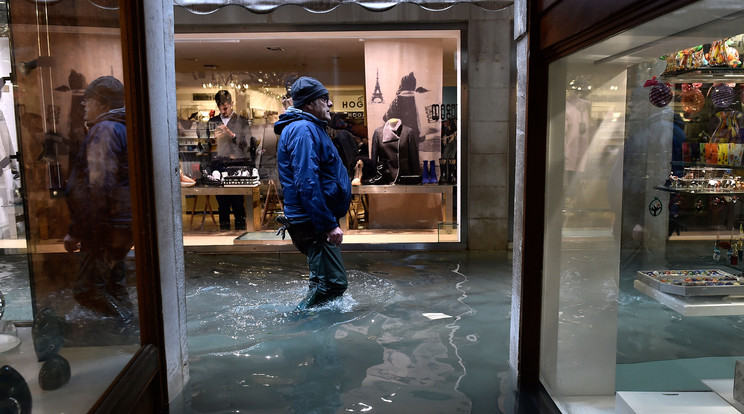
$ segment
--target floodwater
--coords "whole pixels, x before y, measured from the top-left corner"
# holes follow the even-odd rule
[[[511,264],[504,253],[480,256],[470,253],[348,253],[344,254],[350,288],[342,298],[311,312],[294,313],[293,309],[307,291],[307,267],[304,256],[296,254],[268,255],[186,255],[187,320],[191,378],[186,399],[189,413],[421,413],[510,413],[514,395],[507,376],[511,291]]]
[[[475,413],[515,413],[518,402],[508,374],[512,263],[506,253],[479,254],[473,253],[344,252],[349,278],[349,291],[339,300],[311,312],[296,313],[292,311],[306,291],[307,268],[304,256],[297,254],[262,254],[228,255],[186,254],[187,321],[191,379],[183,395],[184,413]],[[671,248],[662,256],[631,252],[623,256],[618,296],[617,389],[651,391],[707,391],[700,379],[733,378],[733,360],[743,358],[744,315],[695,317],[682,316],[633,288],[637,269],[723,268],[735,274],[744,270],[744,263],[732,268],[710,259],[711,243],[697,243]],[[31,299],[26,255],[0,255],[0,289],[6,298],[4,321],[27,321],[31,319]],[[580,302],[563,314],[561,322],[586,316]]]

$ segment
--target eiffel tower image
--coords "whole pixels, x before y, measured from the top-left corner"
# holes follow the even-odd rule
[[[384,103],[384,99],[380,88],[379,81],[379,69],[377,69],[376,82],[375,88],[372,95],[371,102],[372,103]]]

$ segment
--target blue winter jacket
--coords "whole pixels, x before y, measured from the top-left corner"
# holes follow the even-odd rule
[[[295,108],[290,107],[279,119],[274,128],[275,133],[280,136],[277,151],[278,170],[284,196],[284,215],[292,222],[300,223],[310,220],[318,233],[325,233],[339,226],[337,221],[347,214],[351,197],[351,185],[348,173],[331,139],[324,129],[327,123],[310,114]]]
[[[127,140],[124,108],[118,108],[101,115],[93,121],[73,163],[66,187],[67,203],[70,211],[71,221],[68,232],[71,236],[83,240],[97,240],[112,227],[125,228],[131,226],[132,216],[131,200],[129,180]]]

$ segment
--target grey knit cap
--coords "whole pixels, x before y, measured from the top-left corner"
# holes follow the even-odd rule
[[[318,98],[329,94],[329,91],[317,80],[311,77],[302,76],[291,85],[290,93],[295,108],[302,108],[305,104],[309,103]]]

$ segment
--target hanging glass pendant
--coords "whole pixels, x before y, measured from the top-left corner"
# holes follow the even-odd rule
[[[651,90],[649,96],[649,100],[654,106],[661,107],[667,106],[671,101],[673,97],[673,92],[670,86],[666,84],[656,84]]]
[[[730,106],[733,102],[735,98],[735,94],[733,88],[726,84],[719,84],[713,86],[709,91],[710,96],[714,106],[722,108]]]
[[[705,103],[705,97],[699,88],[703,84],[697,83],[692,84],[682,84],[682,92],[680,101],[685,112],[690,114],[701,111]]]
[[[664,83],[658,81],[656,75],[651,79],[646,81],[643,87],[647,87],[651,86],[651,90],[649,94],[649,100],[654,106],[661,107],[667,106],[672,100],[674,95],[672,88],[670,84]]]

